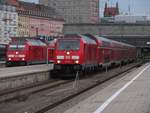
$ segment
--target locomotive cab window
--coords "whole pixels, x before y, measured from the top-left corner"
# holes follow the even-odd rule
[[[8,49],[11,50],[23,50],[25,47],[25,45],[10,45]]]
[[[80,46],[80,41],[78,40],[59,40],[57,48],[59,49],[57,50],[79,50]]]
[[[3,45],[0,45],[0,48],[5,48],[7,46]]]

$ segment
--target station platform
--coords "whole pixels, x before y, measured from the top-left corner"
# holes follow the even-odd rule
[[[0,61],[0,64],[4,64],[6,62],[4,61]]]
[[[43,65],[36,65],[24,66],[12,67],[0,68],[0,78],[6,78],[14,76],[23,76],[24,74],[28,74],[38,72],[48,71],[52,69],[53,69],[53,64],[47,64],[49,65],[45,64],[41,64]]]
[[[117,80],[103,89],[99,91],[93,95],[82,101],[77,104],[71,108],[65,111],[64,113],[150,113],[150,63],[147,63],[142,66],[131,72],[130,72],[121,78]]]
[[[0,67],[4,67],[5,65],[5,61],[0,61]]]
[[[45,81],[50,79],[50,70],[54,69],[53,68],[53,64],[43,64],[41,65],[32,65],[28,66],[12,67],[0,68],[0,91],[9,89],[16,88],[22,86],[28,85],[34,83]]]

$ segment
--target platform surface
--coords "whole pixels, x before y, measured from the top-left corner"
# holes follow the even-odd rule
[[[12,67],[0,68],[0,79],[3,78],[7,77],[18,76],[18,75],[21,76],[25,74],[40,72],[52,70],[53,68],[53,64],[45,64],[41,65],[34,65],[26,66]]]
[[[119,79],[110,85],[99,91],[97,93],[82,101],[66,111],[63,113],[150,113],[150,63],[147,63],[142,66],[138,68],[132,72],[129,73],[125,76],[120,79]]]
[[[4,64],[6,62],[4,61],[0,61],[0,64]]]

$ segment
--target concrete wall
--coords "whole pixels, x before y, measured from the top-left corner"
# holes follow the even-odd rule
[[[45,72],[30,73],[19,76],[18,74],[18,76],[14,76],[6,78],[0,78],[0,91],[4,90],[8,90],[12,88],[17,88],[23,86],[24,86],[35,83],[49,80],[50,78],[50,72],[48,71],[43,71]]]
[[[142,35],[140,36],[146,35],[150,35],[150,24],[67,24],[65,25],[63,30],[64,34],[85,34],[83,33],[99,34],[109,36],[119,35],[120,36],[127,35],[131,36],[136,35]]]
[[[5,68],[1,68],[0,73],[1,77],[0,75],[0,91],[6,90],[14,88],[17,88],[23,86],[29,85],[40,82],[46,81],[50,79],[50,70],[54,69],[53,68],[53,64],[41,64],[43,65],[38,65],[24,66]]]

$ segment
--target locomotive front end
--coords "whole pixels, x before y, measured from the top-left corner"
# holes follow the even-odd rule
[[[17,43],[12,43],[8,46],[7,57],[6,65],[9,65],[7,66],[14,64],[19,64],[17,63],[21,64],[20,63],[24,65],[26,61],[26,55],[25,44]]]
[[[81,57],[80,53],[81,53],[80,43],[80,39],[60,39],[57,41],[56,52],[56,57],[55,64],[54,66],[55,70],[66,70],[64,71],[68,70],[66,71],[78,70],[80,69]]]

